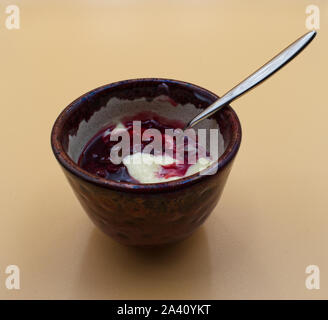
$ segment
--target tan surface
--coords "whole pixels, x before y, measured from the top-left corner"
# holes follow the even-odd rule
[[[277,0],[273,1],[189,1],[185,0],[165,1],[100,0],[78,1],[16,1],[21,9],[21,30],[10,31],[5,28],[5,6],[15,1],[2,0],[0,6],[1,72],[1,135],[0,298],[110,298],[328,298],[328,265],[327,246],[328,202],[327,93],[328,1]],[[233,104],[239,115],[243,128],[243,142],[221,201],[203,227],[190,239],[172,248],[149,254],[120,246],[96,230],[74,196],[51,152],[49,138],[52,125],[59,112],[70,102],[83,93],[100,85],[123,79],[152,76],[172,78],[188,81],[222,94],[298,36],[305,32],[305,6],[311,3],[319,5],[321,12],[321,28],[318,36],[306,51],[272,79]],[[5,288],[5,267],[11,264],[19,265],[21,272],[21,290],[10,291]],[[311,264],[319,265],[321,273],[321,289],[309,291],[305,287],[305,267]]]

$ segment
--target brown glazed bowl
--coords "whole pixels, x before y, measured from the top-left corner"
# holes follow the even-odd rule
[[[215,94],[201,87],[185,82],[166,79],[150,78],[127,80],[102,86],[83,95],[67,106],[58,117],[53,127],[51,135],[51,143],[53,151],[80,203],[96,226],[112,238],[123,244],[139,246],[156,246],[176,242],[189,236],[203,223],[217,204],[222,192],[241,142],[241,128],[237,115],[231,107],[227,106],[216,114],[200,123],[199,128],[219,128],[222,135],[220,142],[221,154],[219,161],[207,169],[212,174],[202,174],[198,173],[178,180],[154,184],[137,184],[107,180],[92,174],[80,168],[76,163],[86,143],[104,126],[125,116],[151,110],[157,114],[186,123],[194,116],[218,98]]]

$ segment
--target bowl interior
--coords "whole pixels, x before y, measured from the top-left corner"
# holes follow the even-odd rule
[[[186,123],[218,98],[216,95],[200,87],[183,82],[164,79],[138,79],[119,82],[104,86],[91,91],[72,102],[62,113],[58,118],[54,127],[60,146],[72,161],[76,164],[86,144],[95,134],[108,125],[117,123],[123,118],[142,113],[156,114],[167,119]],[[234,112],[229,106],[221,111],[198,124],[194,129],[219,129],[218,150],[219,157],[223,155],[232,142],[236,124],[236,118],[239,125],[238,119]],[[207,142],[209,147],[209,138]]]

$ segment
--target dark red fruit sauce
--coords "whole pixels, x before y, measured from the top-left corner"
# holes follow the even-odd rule
[[[140,183],[129,175],[129,172],[123,163],[115,164],[110,160],[110,155],[112,147],[119,142],[110,140],[110,134],[117,125],[111,125],[99,131],[86,145],[80,156],[78,163],[80,167],[93,174],[111,180],[136,183]],[[141,141],[141,151],[153,140],[153,136],[145,140],[143,135],[144,131],[148,129],[159,129],[162,139],[163,155],[164,149],[169,147],[173,149],[173,157],[177,159],[176,145],[176,141],[165,134],[165,129],[172,129],[183,128],[183,123],[166,119],[148,111],[147,113],[140,113],[136,116],[123,118],[121,122],[126,128],[130,136],[130,154],[133,154],[134,147],[133,142],[133,121],[141,121],[141,137],[143,137]],[[188,139],[185,138],[184,142],[183,161],[176,163],[162,166],[158,175],[163,178],[178,177],[183,177],[191,164],[188,164]]]

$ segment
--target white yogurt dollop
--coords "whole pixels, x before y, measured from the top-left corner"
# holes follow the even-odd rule
[[[166,178],[160,175],[161,170],[163,166],[172,164],[177,162],[177,160],[167,155],[154,155],[147,153],[141,152],[137,152],[127,156],[123,158],[123,163],[126,167],[130,176],[141,183],[157,183],[170,181],[180,179],[184,177],[189,176],[201,171],[211,165],[213,162],[210,158],[200,157],[195,164],[192,164],[187,170],[184,176],[175,176]],[[119,134],[127,130],[127,129],[120,121],[111,133],[112,134]],[[173,140],[168,139],[170,136],[166,136],[165,142],[165,146],[169,148],[173,148]],[[110,132],[105,132],[103,137],[106,137]]]
[[[123,159],[123,163],[126,167],[131,177],[137,180],[141,183],[157,183],[170,181],[179,179],[184,178],[180,176],[176,176],[167,178],[162,177],[159,175],[162,165],[167,165],[172,164],[176,162],[176,160],[169,156],[165,155],[159,156],[160,155],[155,156],[147,153],[138,152],[127,156]],[[191,175],[196,173],[208,167],[212,163],[210,159],[204,158],[200,158],[197,162],[189,167],[184,177]]]

